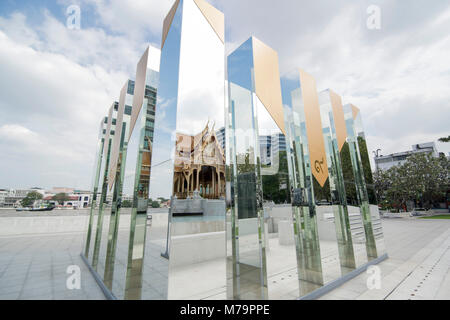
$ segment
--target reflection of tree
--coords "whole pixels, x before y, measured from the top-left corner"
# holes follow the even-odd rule
[[[361,159],[364,173],[365,180],[366,184],[374,185],[373,184],[373,177],[370,162],[366,141],[363,137],[359,136],[358,138],[358,142]]]
[[[363,137],[359,136],[358,137],[358,142],[361,159],[367,191],[368,193],[368,199],[370,204],[372,204],[376,205],[377,203],[373,178],[367,146],[366,141]]]
[[[33,206],[35,201],[40,200],[43,198],[42,194],[38,192],[34,191],[29,193],[28,193],[26,197],[21,201],[21,205],[24,207],[28,207]]]
[[[132,206],[132,202],[128,200],[124,200],[122,203],[122,206],[120,207],[125,208],[131,208]]]
[[[279,169],[277,174],[273,175],[266,175],[262,176],[263,192],[264,200],[272,201],[276,204],[290,203],[290,194],[289,192],[290,188],[289,184],[288,171],[287,152],[282,150],[279,154]]]
[[[450,184],[450,161],[444,156],[436,158],[429,154],[422,154],[411,155],[404,164],[400,166],[395,166],[386,171],[380,170],[375,173],[375,180],[377,192],[384,207],[389,208],[406,208],[406,202],[411,201],[415,203],[415,206],[430,208],[439,203],[446,201],[445,196]]]
[[[353,171],[353,166],[351,160],[350,150],[349,146],[346,141],[340,153],[344,180],[347,200],[347,204],[357,206],[358,204],[355,181]]]
[[[314,194],[315,202],[317,203],[323,201],[325,201],[331,203],[331,194],[330,190],[329,177],[322,188],[314,176],[313,177],[313,182]]]
[[[70,200],[70,198],[68,194],[64,193],[59,193],[52,197],[52,201],[53,200],[57,202],[61,205],[65,204],[63,203]]]

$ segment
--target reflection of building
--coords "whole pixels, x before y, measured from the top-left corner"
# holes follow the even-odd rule
[[[210,199],[217,199],[225,197],[225,157],[224,152],[214,130],[209,128],[209,124],[207,124],[204,130],[200,133],[194,136],[182,134],[177,134],[177,142],[175,162],[174,183],[174,194],[180,199],[184,199],[193,196],[194,191],[198,191],[202,197]]]
[[[9,192],[9,191],[4,189],[0,189],[0,206],[2,206],[5,202],[5,198],[8,196]]]
[[[216,135],[219,145],[223,148],[221,149],[225,150],[225,143],[226,139],[225,132],[225,127],[223,127],[216,131]]]
[[[426,143],[418,144],[412,146],[412,151],[399,152],[385,156],[382,155],[374,158],[377,169],[383,170],[387,170],[394,166],[400,166],[404,164],[409,156],[420,153],[424,153],[434,155],[432,156],[438,157],[438,153],[434,142],[430,142]]]
[[[261,159],[261,163],[264,165],[271,165],[271,160],[274,155],[280,152],[286,151],[286,138],[284,134],[278,133],[279,134],[259,136],[260,149]]]
[[[355,275],[383,259],[381,226],[377,207],[365,201],[363,209],[353,208],[352,217],[337,196],[333,204],[316,209],[314,195],[317,190],[331,191],[328,168],[335,169],[327,156],[315,81],[301,70],[292,87],[284,88],[293,117],[285,115],[280,82],[277,52],[253,37],[228,57],[228,76],[224,77],[224,16],[204,0],[176,0],[164,22],[161,54],[153,55],[160,65],[148,69],[151,54],[145,54],[138,64],[128,140],[122,154],[108,151],[115,123],[107,121],[104,156],[96,164],[96,183],[102,186],[99,210],[91,210],[83,258],[92,268],[105,293],[120,299],[243,299],[312,298],[333,288],[335,282],[344,282],[343,274]],[[117,202],[107,194],[105,176],[108,172],[108,165],[100,165],[120,160],[124,181],[115,185],[121,196]],[[282,204],[293,198],[292,205],[279,206],[272,216],[280,218],[277,237],[268,236],[265,231],[270,218],[267,199]],[[171,206],[168,210],[148,210],[149,197]],[[376,237],[377,253],[368,252],[364,244]],[[282,274],[287,284],[275,287],[266,285]],[[227,119],[226,124],[217,122],[220,129],[216,132],[206,119]],[[365,220],[358,228],[358,237],[353,239],[354,217],[361,221]],[[357,177],[362,190],[369,184],[360,171]],[[116,137],[125,133],[119,129],[125,121],[117,117]],[[151,79],[156,81],[158,91],[145,88]],[[229,109],[225,107],[225,83],[228,87]],[[361,264],[348,264],[355,252]],[[286,135],[261,136],[263,132],[281,132]],[[224,149],[230,156],[226,175]],[[299,275],[289,280],[285,275],[295,270]],[[355,159],[358,154],[356,139],[351,155]],[[366,161],[348,163],[363,168]],[[358,240],[358,247],[350,247],[352,239]],[[265,148],[261,158],[258,153],[262,144]],[[341,109],[340,120],[345,123],[344,113]],[[261,166],[260,158],[271,166]],[[126,197],[129,193],[130,203],[124,204]],[[364,141],[360,149],[368,150]],[[111,109],[108,119],[115,118]],[[226,130],[230,143],[225,143]],[[268,268],[280,264],[280,269]],[[103,209],[104,202],[112,205]]]

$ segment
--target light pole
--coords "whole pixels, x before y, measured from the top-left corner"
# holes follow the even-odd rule
[[[380,154],[381,149],[377,149],[376,151],[373,151],[375,158],[375,163],[377,172],[378,170],[378,166],[377,159],[379,156],[379,152]]]

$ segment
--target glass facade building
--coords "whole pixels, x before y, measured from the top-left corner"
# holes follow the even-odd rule
[[[318,94],[314,77],[299,69],[292,81],[280,78],[277,52],[253,36],[225,57],[225,19],[223,14],[204,0],[176,0],[163,22],[161,50],[149,46],[138,63],[135,80],[129,80],[123,85],[118,101],[111,106],[100,127],[92,188],[94,195],[82,255],[107,296],[112,299],[140,300],[193,299],[312,299],[386,257],[381,224],[373,188],[373,181],[359,109],[351,105],[343,106],[341,98],[330,89]]]

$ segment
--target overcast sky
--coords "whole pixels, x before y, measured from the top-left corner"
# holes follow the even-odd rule
[[[90,188],[99,120],[117,97],[126,79],[134,77],[136,64],[148,43],[160,47],[163,20],[174,0],[16,0],[1,0],[0,5],[0,188],[61,187]],[[450,134],[450,4],[448,0],[371,1],[325,0],[210,0],[226,14],[227,53],[253,35],[279,51],[281,76],[290,77],[294,68],[303,68],[317,79],[319,90],[331,88],[342,95],[345,103],[352,102],[361,109],[370,150],[381,148],[383,154],[409,150],[413,144],[431,141]],[[66,27],[66,9],[72,3],[81,7],[81,30],[71,30]],[[367,29],[367,8],[373,4],[381,8],[381,30]],[[438,143],[438,150],[449,154],[450,145]]]

